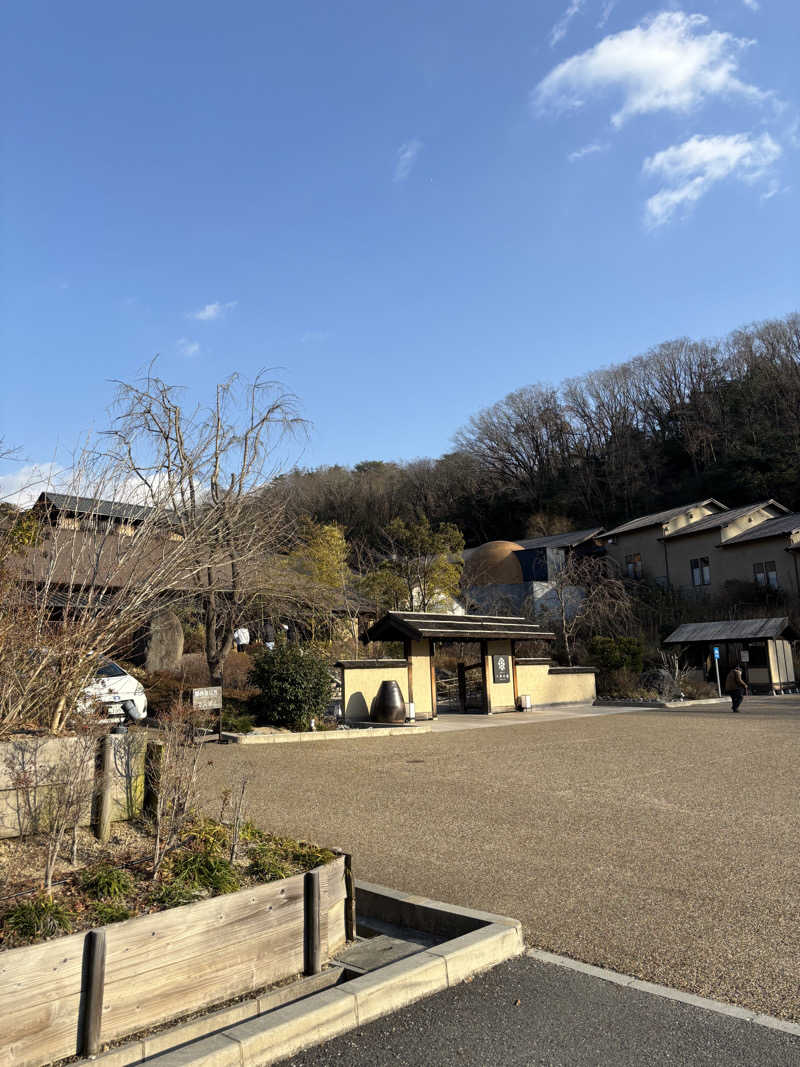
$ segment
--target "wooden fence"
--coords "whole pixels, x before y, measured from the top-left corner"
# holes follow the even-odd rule
[[[346,897],[345,856],[311,872],[151,915],[141,916],[93,931],[0,953],[0,1016],[3,1036],[0,1051],[0,1067],[37,1067],[63,1057],[96,1053],[100,1046],[172,1019],[256,990],[290,976],[313,971],[346,941]]]

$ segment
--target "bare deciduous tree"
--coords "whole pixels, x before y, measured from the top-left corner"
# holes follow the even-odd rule
[[[201,725],[194,710],[178,704],[160,718],[159,747],[158,757],[148,764],[149,785],[154,799],[153,821],[154,827],[152,874],[154,879],[158,877],[165,858],[179,843],[181,832],[189,820],[198,801],[198,772],[204,746],[195,740],[195,730]]]
[[[623,633],[632,618],[632,602],[624,582],[610,572],[606,560],[572,553],[552,581],[552,589],[556,610],[544,611],[561,636],[569,665],[573,665],[576,639],[580,636],[589,636],[596,633]]]
[[[263,495],[263,490],[277,474],[280,444],[288,433],[306,424],[296,413],[296,398],[263,374],[247,385],[236,374],[217,386],[214,406],[184,410],[179,390],[154,375],[151,371],[137,383],[118,383],[117,416],[110,436],[113,459],[128,470],[146,501],[167,499],[177,533],[194,552],[193,588],[201,607],[205,631],[205,654],[213,684],[221,685],[224,661],[233,643],[233,630],[249,602],[268,588],[269,574],[264,564],[287,537],[278,495]]]

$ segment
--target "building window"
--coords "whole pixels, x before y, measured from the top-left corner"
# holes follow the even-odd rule
[[[778,582],[776,564],[775,560],[756,563],[753,566],[754,580],[757,585],[774,589],[778,589]]]
[[[710,566],[708,557],[702,557],[690,560],[692,584],[695,587],[705,586],[710,585]]]
[[[626,555],[625,559],[627,576],[630,578],[640,579],[642,576],[642,565],[641,556],[638,552],[634,554]]]

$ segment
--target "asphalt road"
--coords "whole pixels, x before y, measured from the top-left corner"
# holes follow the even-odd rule
[[[499,966],[469,982],[433,996],[283,1062],[288,1067],[491,1067],[662,1067],[666,1064],[705,1067],[797,1067],[800,1062],[800,1038],[663,998],[625,989],[601,980],[524,957]]]
[[[746,700],[743,715],[720,712],[648,712],[374,740],[210,748],[203,778],[208,811],[218,814],[220,791],[247,775],[249,816],[265,827],[350,851],[357,877],[447,901],[520,918],[528,944],[637,977],[789,1019],[800,1020],[800,810],[800,720],[798,699]]]

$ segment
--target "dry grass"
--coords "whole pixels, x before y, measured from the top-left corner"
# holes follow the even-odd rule
[[[800,719],[673,713],[633,714],[392,739],[368,744],[216,748],[204,785],[209,798],[238,770],[251,775],[254,817],[281,832],[310,837],[352,852],[356,876],[448,901],[508,914],[524,921],[527,943],[638,976],[788,1018],[800,1019],[800,826],[796,771],[800,765]]]

